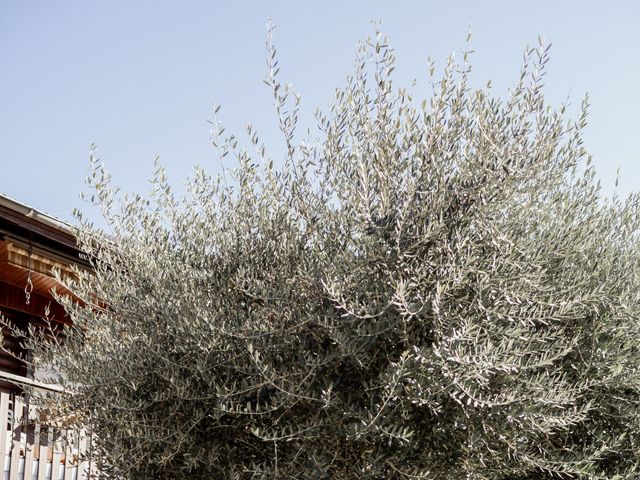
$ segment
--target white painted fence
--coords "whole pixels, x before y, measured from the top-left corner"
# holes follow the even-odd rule
[[[3,459],[3,480],[87,480],[92,477],[92,465],[83,459],[91,444],[84,431],[39,424],[34,409],[24,403],[19,395],[2,391],[0,395],[0,459]]]

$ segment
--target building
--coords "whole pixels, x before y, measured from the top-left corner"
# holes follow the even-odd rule
[[[28,324],[40,324],[47,317],[54,322],[69,322],[63,309],[53,298],[52,289],[56,288],[59,293],[66,293],[54,278],[53,269],[57,269],[64,275],[72,275],[71,266],[76,265],[88,267],[88,262],[82,258],[70,227],[65,223],[0,194],[0,312],[6,320],[26,332]],[[16,356],[0,351],[0,381],[8,388],[6,380],[27,382],[34,372],[29,372],[25,363],[16,358],[29,354],[21,349],[19,344],[5,328],[3,333],[8,334],[5,345],[15,352]],[[16,375],[23,379],[15,379]]]
[[[72,266],[89,268],[89,263],[78,250],[70,225],[5,196],[0,195],[0,313],[4,320],[2,328],[5,349],[0,352],[0,459],[3,463],[4,479],[63,480],[88,478],[90,466],[78,461],[78,453],[87,447],[86,438],[81,438],[83,433],[49,425],[42,425],[34,411],[21,397],[22,389],[27,386],[60,394],[55,387],[39,382],[37,372],[32,372],[28,365],[29,352],[24,349],[19,337],[27,334],[29,325],[44,325],[45,320],[55,323],[66,323],[70,321],[64,310],[54,299],[51,289],[56,288],[59,293],[67,293],[54,278],[53,270],[57,269],[63,275],[73,275]]]

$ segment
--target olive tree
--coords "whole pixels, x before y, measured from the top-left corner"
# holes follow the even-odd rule
[[[219,176],[195,169],[183,197],[174,194],[159,162],[149,196],[121,196],[94,152],[89,184],[108,226],[99,230],[79,215],[78,240],[95,268],[67,284],[76,297],[63,299],[74,325],[32,343],[35,361],[63,373],[58,381],[70,392],[54,400],[91,429],[104,474],[133,479],[289,478],[374,479],[592,479],[633,478],[640,458],[639,196],[608,197],[601,192],[582,139],[588,101],[576,119],[546,103],[542,86],[549,47],[526,50],[522,71],[506,97],[470,87],[468,51],[458,63],[451,56],[442,73],[430,72],[431,92],[423,99],[393,84],[394,52],[379,31],[357,49],[355,68],[326,111],[317,113],[317,132],[301,140],[296,131],[299,97],[279,80],[277,58],[269,33],[268,76],[285,145],[284,158],[273,162],[255,129],[249,126],[245,137],[227,136],[215,113],[211,138],[223,165]]]

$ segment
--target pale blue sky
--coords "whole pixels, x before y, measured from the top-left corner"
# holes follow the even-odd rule
[[[607,192],[612,191],[616,168],[621,167],[621,191],[640,190],[640,2],[632,0],[588,1],[332,1],[161,1],[157,0],[63,1],[0,0],[0,192],[67,220],[73,207],[82,206],[78,196],[87,172],[89,143],[95,141],[116,182],[127,191],[146,192],[155,154],[159,154],[174,184],[179,185],[196,163],[215,171],[218,166],[209,139],[209,119],[214,102],[222,104],[222,118],[228,130],[243,134],[245,123],[253,123],[277,153],[281,149],[269,90],[263,85],[265,21],[271,15],[278,26],[276,34],[283,80],[289,80],[303,97],[305,125],[312,125],[311,114],[316,106],[324,107],[352,67],[356,42],[371,33],[370,20],[381,19],[398,56],[397,81],[406,84],[417,77],[419,89],[426,90],[426,60],[429,54],[442,66],[447,54],[463,45],[469,24],[473,32],[475,84],[480,85],[491,79],[496,93],[504,94],[516,79],[525,45],[534,44],[539,33],[554,44],[546,88],[548,98],[557,106],[569,94],[576,106],[587,91],[591,94],[591,114],[585,140]]]

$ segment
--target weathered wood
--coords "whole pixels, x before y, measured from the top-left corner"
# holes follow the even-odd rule
[[[77,480],[88,480],[90,477],[90,462],[86,459],[86,455],[90,453],[90,448],[88,436],[86,430],[80,430],[78,434],[79,435],[78,442],[78,469]]]
[[[28,420],[26,431],[25,454],[24,480],[31,480],[34,467],[34,454],[38,447],[39,438],[36,437],[36,428],[39,428],[39,425],[34,425],[31,421],[29,413],[30,413],[29,405],[26,406],[27,412],[24,417]]]
[[[41,428],[43,426],[37,425],[38,445],[38,453],[39,457],[38,464],[38,473],[37,480],[46,480],[46,468],[48,461],[47,447],[48,443],[48,432],[46,428]]]
[[[22,440],[23,414],[23,403],[19,395],[14,395],[12,423],[12,443],[10,459],[9,480],[17,480],[18,478],[19,463],[21,450]]]
[[[30,379],[26,377],[22,377],[18,375],[0,371],[0,382],[5,380],[9,383],[34,387],[36,390],[61,393],[65,391],[64,388],[58,385],[44,383],[39,381]]]
[[[72,476],[74,468],[75,468],[73,456],[74,438],[74,432],[70,429],[65,430],[65,439],[64,476],[64,480],[72,480]]]
[[[7,437],[7,429],[9,408],[10,400],[10,394],[5,391],[1,391],[0,394],[0,463],[4,466],[5,455],[6,451]]]
[[[63,307],[50,298],[36,293],[32,293],[30,304],[28,306],[25,301],[24,282],[22,282],[22,288],[4,281],[4,275],[0,275],[1,280],[0,283],[0,307],[6,307],[22,313],[35,316],[41,318],[45,318],[45,312],[49,308],[49,318],[62,323],[69,323],[70,321]]]
[[[59,433],[58,429],[50,428],[50,440],[51,438],[50,447],[53,450],[51,462],[51,480],[59,480],[59,472],[61,456],[61,449],[59,437]]]
[[[95,467],[90,461],[92,438],[84,429],[62,428],[40,424],[37,420],[37,412],[18,395],[5,391],[0,391],[0,415],[4,415],[6,422],[0,422],[0,452],[4,475],[0,477],[9,480],[66,480],[89,480],[89,478],[97,478]],[[9,413],[13,414],[10,422]]]
[[[28,237],[29,233],[40,236],[49,241],[48,243],[54,242],[58,249],[70,252],[69,255],[77,256],[78,249],[76,241],[71,231],[67,228],[63,229],[65,227],[48,225],[29,216],[28,213],[21,212],[16,206],[0,205],[0,219],[2,224],[6,224],[5,228],[13,227],[11,231],[16,230],[15,226],[25,231]],[[18,205],[23,210],[29,210],[20,205]],[[4,202],[8,201],[4,198]]]
[[[89,458],[87,468],[87,479],[91,479],[98,478],[98,473],[97,475],[94,457],[95,450],[94,443],[92,439],[93,432],[89,431],[86,433],[87,437],[87,445],[89,454],[88,456]]]

